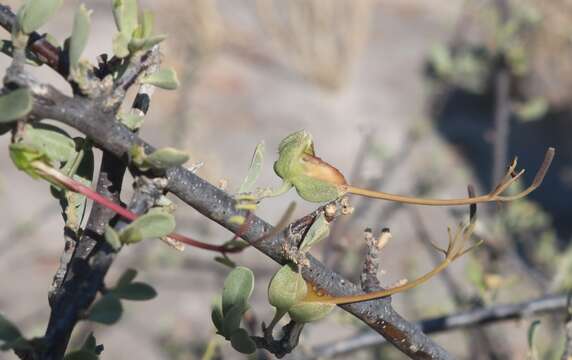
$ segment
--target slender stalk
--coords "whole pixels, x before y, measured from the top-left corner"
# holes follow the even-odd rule
[[[414,288],[422,284],[448,267],[452,260],[446,257],[439,265],[429,272],[411,282],[407,282],[406,284],[389,289],[381,290],[363,294],[336,297],[330,296],[323,296],[315,295],[304,299],[304,302],[314,302],[339,305],[372,300],[388,296]]]
[[[80,193],[88,198],[109,209],[126,219],[132,221],[136,220],[139,216],[88,187],[59,172],[55,169],[41,162],[34,162],[33,165],[39,173],[48,179],[57,183],[72,191]],[[197,248],[224,253],[233,253],[242,251],[242,248],[230,248],[224,245],[214,245],[202,242],[177,233],[173,233],[168,236],[178,241]]]
[[[475,197],[471,197],[454,199],[427,199],[405,196],[370,190],[360,188],[349,185],[345,185],[343,189],[348,193],[373,198],[409,204],[436,206],[448,206],[465,205],[489,202],[507,202],[516,200],[524,197],[529,194],[540,186],[550,166],[555,155],[555,149],[551,147],[546,150],[545,157],[530,186],[517,194],[510,196],[503,196],[502,193],[504,192],[524,174],[524,170],[517,172],[515,171],[516,165],[516,158],[508,168],[501,182],[488,194]]]

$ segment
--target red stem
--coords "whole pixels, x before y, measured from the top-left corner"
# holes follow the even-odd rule
[[[59,183],[63,185],[70,190],[81,194],[101,205],[113,211],[127,220],[133,221],[137,219],[138,215],[125,208],[93,190],[89,187],[82,184],[46,165],[41,163],[34,163],[35,167],[42,173],[48,177],[54,179]],[[224,245],[214,245],[199,241],[177,233],[168,234],[168,236],[178,241],[201,249],[223,253],[234,253],[242,251],[244,249],[239,247],[235,248],[229,248]]]

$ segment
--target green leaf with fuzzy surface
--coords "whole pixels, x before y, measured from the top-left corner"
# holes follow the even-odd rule
[[[113,0],[112,5],[114,19],[118,30],[124,35],[129,41],[138,25],[138,5],[137,0]]]
[[[26,116],[32,109],[33,102],[32,95],[29,89],[25,88],[20,88],[4,94],[0,96],[0,123],[15,121]]]
[[[122,244],[121,240],[118,233],[110,226],[108,224],[105,229],[105,231],[104,235],[107,242],[115,251],[119,250],[121,248]]]
[[[245,267],[240,266],[233,269],[226,278],[224,282],[222,298],[222,306],[223,314],[226,314],[233,306],[237,305],[245,307],[249,300],[254,287],[254,275],[252,271]]]
[[[154,73],[147,76],[141,80],[141,83],[146,84],[150,84],[163,89],[170,90],[175,90],[179,85],[179,81],[176,72],[171,68],[167,69],[162,69]]]
[[[29,34],[37,30],[47,22],[54,14],[62,4],[62,0],[27,0],[18,12],[18,16],[17,18],[21,28],[24,33]]]
[[[20,170],[25,172],[33,178],[40,178],[35,168],[32,166],[33,162],[38,161],[48,164],[50,164],[50,159],[44,154],[24,144],[17,143],[15,144],[11,144],[9,148],[10,153],[10,157],[16,167]]]
[[[23,136],[19,143],[36,150],[41,153],[46,155],[51,161],[66,162],[74,159],[77,153],[76,148],[76,143],[67,133],[55,126],[47,124],[37,124],[34,126],[30,125],[26,125],[23,132]]]
[[[256,350],[256,345],[249,335],[245,329],[239,329],[233,333],[231,337],[231,344],[234,349],[244,354],[253,354]]]
[[[119,287],[127,285],[133,281],[136,278],[137,274],[137,270],[130,268],[126,270],[125,271],[118,280],[116,286]]]
[[[165,236],[173,232],[176,224],[173,215],[158,209],[158,210],[151,211],[141,216],[124,228],[120,234],[121,241],[125,243],[124,238],[129,234],[134,232],[143,239],[158,238]]]
[[[144,158],[142,164],[144,168],[151,168],[159,170],[163,170],[167,169],[171,167],[183,165],[185,163],[189,160],[189,155],[185,152],[169,147],[159,149],[148,155]]]
[[[113,36],[112,43],[112,50],[114,55],[119,58],[124,58],[128,56],[129,56],[129,50],[128,46],[129,46],[130,39],[127,37],[122,33],[118,33]]]
[[[0,341],[5,344],[10,343],[22,337],[22,335],[18,328],[12,323],[0,314]]]
[[[76,67],[85,48],[89,37],[91,20],[90,19],[91,12],[82,3],[76,11],[70,44],[69,57],[70,67]]]
[[[88,320],[108,325],[111,325],[117,322],[121,317],[123,310],[121,303],[117,297],[110,293],[108,293],[99,299],[92,307],[90,311],[88,316]]]
[[[141,301],[149,300],[154,298],[158,295],[156,291],[151,285],[141,282],[133,282],[128,284],[117,287],[112,290],[113,294],[119,298],[124,300]]]
[[[314,244],[318,243],[324,239],[328,236],[330,232],[330,228],[329,223],[325,217],[324,213],[321,213],[314,221],[305,236],[300,246],[300,251],[305,252],[309,251]]]

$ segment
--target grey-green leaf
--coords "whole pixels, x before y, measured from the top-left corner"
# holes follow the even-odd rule
[[[163,170],[171,167],[178,166],[183,164],[189,160],[189,155],[184,152],[170,147],[166,147],[157,150],[152,153],[144,158],[143,163],[144,167],[149,167],[154,169]]]
[[[122,243],[124,234],[131,231],[136,230],[143,239],[159,238],[168,235],[174,231],[176,223],[173,215],[163,211],[151,211],[141,216],[124,228],[120,235]]]
[[[112,248],[116,251],[120,249],[122,245],[119,235],[113,228],[108,225],[107,225],[105,229],[105,231],[104,235],[107,242]]]
[[[74,140],[68,135],[57,127],[45,124],[38,124],[36,128],[30,125],[26,125],[21,143],[46,155],[50,160],[62,162],[66,162],[75,158],[76,154],[76,145]]]
[[[148,284],[140,282],[135,282],[122,286],[113,289],[113,294],[119,298],[125,300],[140,301],[144,301],[152,299],[157,296],[157,292],[153,287]]]
[[[122,114],[120,115],[120,119],[121,123],[122,123],[131,130],[135,130],[139,129],[142,124],[144,120],[144,116],[139,115],[131,113],[127,113],[129,114]]]
[[[14,341],[22,337],[22,336],[18,328],[12,323],[0,314],[0,341],[5,343],[9,343]]]
[[[119,58],[124,58],[128,56],[129,54],[129,50],[128,46],[129,46],[130,39],[127,37],[122,33],[118,33],[113,36],[112,45],[113,54]]]
[[[239,266],[232,270],[225,280],[223,289],[222,300],[223,315],[234,305],[239,305],[246,306],[254,288],[254,275],[252,271],[245,267]]]
[[[119,287],[124,286],[130,283],[134,280],[137,275],[137,270],[130,268],[124,272],[118,280],[116,286]]]
[[[222,334],[223,332],[223,324],[222,303],[222,299],[219,295],[215,300],[212,305],[211,317],[212,321],[216,328],[218,332]]]
[[[176,72],[171,68],[166,69],[162,69],[154,73],[149,75],[141,80],[141,83],[150,84],[163,89],[170,90],[175,90],[179,85],[179,83]]]
[[[239,329],[233,333],[231,337],[231,344],[234,349],[242,353],[246,354],[250,354],[255,352],[256,346],[253,340],[252,340],[245,329]]]
[[[249,306],[247,305],[239,303],[226,310],[223,315],[222,330],[222,334],[228,339],[240,326],[244,313],[248,310]]]
[[[247,176],[242,183],[239,189],[238,193],[244,193],[251,192],[261,172],[263,163],[265,146],[263,141],[256,146],[255,151],[252,158]]]
[[[27,88],[20,88],[0,96],[0,123],[13,121],[25,117],[32,109],[33,101],[31,91]]]
[[[93,352],[88,350],[80,349],[82,350],[77,350],[69,353],[65,355],[64,360],[97,360],[100,358]]]
[[[45,24],[53,15],[62,4],[62,0],[27,0],[18,13],[18,21],[23,32],[27,34],[31,33],[35,31]]]
[[[303,323],[316,321],[321,319],[328,315],[333,309],[336,306],[333,304],[329,304],[313,302],[300,302],[291,307],[288,313],[291,319],[296,322]]]
[[[119,235],[120,243],[128,245],[137,243],[143,240],[143,236],[141,232],[138,228],[134,227],[130,227],[130,228],[127,227],[123,229]]]
[[[70,67],[75,67],[78,63],[87,43],[90,30],[90,19],[91,11],[86,8],[82,3],[77,10],[75,15],[73,29],[70,44],[69,57]]]
[[[113,0],[112,6],[113,10],[114,19],[118,30],[126,36],[130,40],[132,35],[134,31],[138,25],[138,7],[137,0]]]
[[[292,265],[284,265],[274,276],[271,281],[268,288],[268,293],[269,303],[282,312],[286,312],[294,305],[303,299],[307,293],[307,285],[301,274],[294,269]]]
[[[300,246],[300,252],[307,252],[315,244],[326,238],[329,234],[330,229],[329,227],[329,223],[325,217],[324,213],[321,213],[315,220],[306,234]]]
[[[88,317],[88,320],[108,325],[111,325],[117,322],[121,317],[123,309],[120,301],[117,297],[110,293],[104,296],[97,301],[92,307]]]
[[[97,349],[97,342],[93,332],[91,332],[86,339],[83,345],[82,346],[82,350],[86,350],[92,352],[92,353],[96,353]]]

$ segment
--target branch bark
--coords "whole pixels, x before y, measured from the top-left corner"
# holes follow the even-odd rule
[[[145,142],[122,125],[114,121],[113,114],[108,113],[82,98],[69,98],[51,87],[42,85],[34,94],[34,105],[32,113],[39,118],[50,118],[68,125],[81,132],[104,150],[127,162],[129,149],[133,146],[143,146],[147,153],[154,151],[153,147]],[[451,357],[444,349],[425,335],[415,326],[403,319],[391,306],[391,300],[387,298],[378,300],[340,306],[345,310],[357,317],[392,343],[400,350],[414,359],[450,359]],[[234,215],[246,216],[246,212],[235,210],[235,200],[228,194],[183,167],[173,167],[165,173],[169,183],[166,189],[210,219],[235,233],[239,230],[239,225],[227,221]],[[329,294],[338,296],[362,293],[359,287],[327,268],[313,257],[309,256],[310,266],[304,269],[303,276],[308,281]],[[284,264],[287,260],[282,251],[281,245],[288,235],[284,232],[277,236],[255,243],[255,247],[280,264]],[[252,216],[251,225],[242,237],[247,241],[252,242],[272,230],[272,226],[256,216]],[[298,225],[310,226],[313,217],[305,217],[297,221]]]

